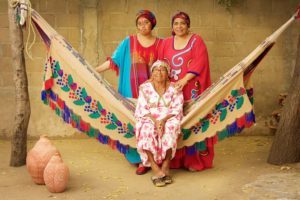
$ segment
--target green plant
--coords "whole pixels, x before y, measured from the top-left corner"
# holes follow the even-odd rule
[[[226,10],[231,10],[229,9],[238,3],[238,0],[218,0],[218,2],[217,0],[218,4],[226,8]]]

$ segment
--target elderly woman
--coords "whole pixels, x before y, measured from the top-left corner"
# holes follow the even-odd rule
[[[171,83],[169,79],[170,71],[168,64],[162,61],[158,60],[151,66],[151,79],[147,82],[141,85],[139,89],[139,97],[135,113],[135,117],[137,121],[136,128],[137,148],[144,166],[151,166],[154,175],[152,179],[154,186],[163,186],[168,183],[172,183],[172,179],[169,173],[169,167],[170,161],[174,156],[176,151],[178,135],[181,133],[180,124],[183,114],[183,95],[181,91],[176,90],[173,83]]]

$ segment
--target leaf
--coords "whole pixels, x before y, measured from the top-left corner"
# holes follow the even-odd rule
[[[84,87],[81,92],[83,98],[86,98],[88,96],[86,91]]]
[[[127,126],[128,130],[132,133],[134,132],[134,128],[131,123],[128,123]]]
[[[116,123],[118,120],[114,113],[112,113],[112,121]]]
[[[183,140],[187,140],[190,136],[191,134],[191,130],[187,129],[181,129],[181,130],[183,134]]]
[[[52,76],[55,80],[58,76],[57,70],[56,72],[54,69]]]
[[[238,90],[232,90],[231,93],[232,96],[237,97],[238,95]]]
[[[72,102],[76,105],[79,105],[80,106],[85,104],[85,102],[81,100],[76,100]]]
[[[222,109],[221,111],[220,120],[221,122],[226,118],[227,114],[227,109]]]
[[[134,134],[130,133],[127,133],[123,136],[126,138],[130,138],[134,137]]]
[[[238,101],[236,105],[237,109],[240,109],[242,106],[244,102],[244,97],[242,96],[241,95],[238,99]]]
[[[117,125],[113,124],[110,124],[106,125],[106,128],[110,130],[115,130],[117,127]]]
[[[94,119],[97,119],[102,115],[98,112],[94,112],[96,113],[92,113],[88,116]]]
[[[204,121],[203,121],[201,126],[202,128],[202,133],[206,132],[209,127],[209,122],[210,121],[206,120]]]
[[[68,78],[68,85],[71,85],[73,83],[73,79],[71,75],[69,75]]]
[[[97,106],[99,111],[102,111],[103,108],[100,102],[98,100],[97,102]]]
[[[60,66],[59,62],[56,62],[55,67],[55,71],[59,71],[61,69]]]
[[[66,85],[61,88],[61,89],[66,92],[69,92],[70,90],[69,86],[67,85]]]

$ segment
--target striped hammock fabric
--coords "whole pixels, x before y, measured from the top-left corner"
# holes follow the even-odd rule
[[[41,97],[44,103],[50,106],[53,111],[67,123],[91,137],[97,138],[101,143],[109,145],[124,154],[136,151],[136,142],[134,130],[135,121],[134,117],[135,103],[129,99],[124,98],[115,91],[108,82],[103,79],[71,45],[48,24],[36,11],[32,10],[32,20],[36,28],[47,47],[47,58],[44,67],[44,87],[41,93]],[[255,68],[269,51],[283,31],[297,18],[297,13],[294,16],[264,41],[244,59],[225,74],[220,79],[209,88],[195,101],[187,103],[184,109],[185,115],[182,121],[182,137],[180,137],[177,148],[179,149],[184,147],[191,150],[200,150],[205,144],[203,141],[207,138],[217,135],[219,140],[240,132],[245,128],[250,127],[255,121],[255,117],[253,111],[253,91],[251,87],[250,77]]]

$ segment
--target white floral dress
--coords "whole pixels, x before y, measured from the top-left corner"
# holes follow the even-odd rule
[[[183,96],[182,92],[178,92],[174,87],[172,82],[166,92],[161,96],[156,92],[151,82],[141,84],[139,91],[139,96],[135,113],[136,122],[136,129],[137,149],[141,157],[144,166],[150,166],[150,162],[148,161],[148,157],[144,150],[150,151],[153,155],[154,159],[157,164],[161,164],[165,158],[167,150],[172,149],[172,159],[174,156],[176,151],[177,143],[177,138],[181,131],[180,128],[180,124],[183,114]],[[154,122],[149,118],[144,115],[151,114],[155,119],[159,120],[164,118],[168,115],[175,115],[167,120],[165,124],[165,129],[163,135],[159,138]]]

